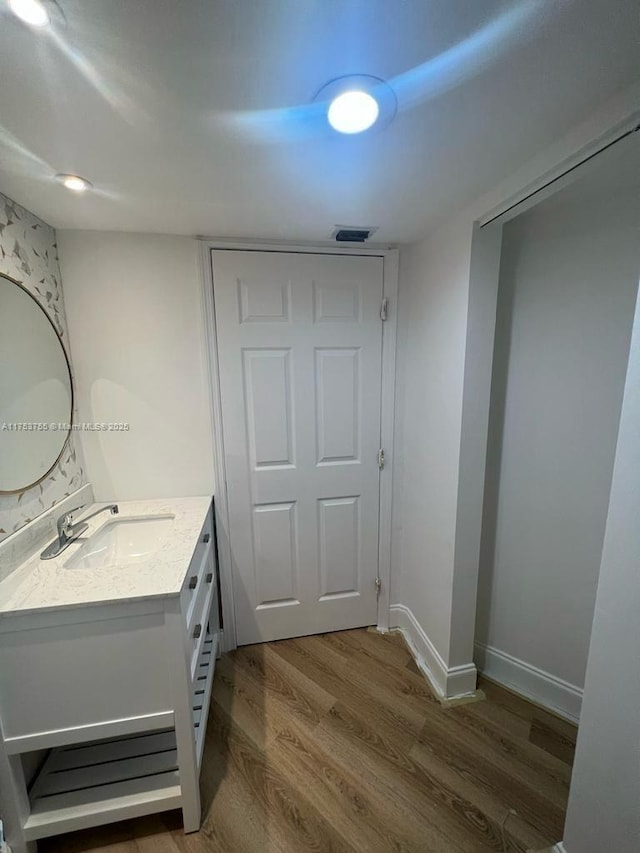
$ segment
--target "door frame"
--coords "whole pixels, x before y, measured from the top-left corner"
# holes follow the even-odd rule
[[[640,132],[640,110],[635,106],[628,112],[623,102],[622,115],[613,120],[607,115],[601,128],[595,133],[591,123],[584,127],[585,138],[580,145],[573,139],[566,141],[572,150],[561,158],[553,150],[553,163],[532,181],[523,182],[514,193],[504,196],[499,204],[483,205],[471,224],[467,333],[463,382],[463,396],[454,556],[449,659],[449,666],[465,665],[475,659],[475,632],[481,545],[495,334],[503,227],[510,221],[533,208],[595,168],[608,156],[615,156],[614,144],[623,144],[630,132]]]
[[[214,468],[215,513],[223,622],[222,651],[230,651],[237,647],[231,548],[229,533],[229,515],[219,367],[215,319],[214,281],[211,251],[250,251],[380,257],[383,261],[383,295],[388,301],[387,319],[382,324],[381,433],[381,446],[385,452],[385,463],[380,475],[378,544],[378,575],[382,583],[378,600],[377,629],[384,632],[389,631],[394,442],[397,315],[399,268],[399,249],[391,247],[340,247],[332,243],[277,242],[253,240],[233,240],[200,238],[201,304],[205,325],[206,364],[209,381]]]

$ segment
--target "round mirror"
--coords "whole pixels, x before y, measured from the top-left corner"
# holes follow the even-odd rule
[[[0,494],[18,493],[40,482],[52,471],[62,454],[71,429],[73,396],[70,368],[65,349],[51,320],[35,298],[21,284],[0,273]]]

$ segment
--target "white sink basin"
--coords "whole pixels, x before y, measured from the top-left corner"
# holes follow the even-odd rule
[[[69,568],[82,568],[89,569],[128,565],[137,565],[151,561],[169,536],[173,527],[174,515],[160,515],[119,518],[108,522],[96,531],[64,565]]]

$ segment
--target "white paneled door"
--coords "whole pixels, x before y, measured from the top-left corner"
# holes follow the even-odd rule
[[[379,470],[382,337],[383,258],[375,257],[252,251],[214,250],[212,254],[218,354],[227,481],[237,642],[244,644],[374,624],[377,617]]]

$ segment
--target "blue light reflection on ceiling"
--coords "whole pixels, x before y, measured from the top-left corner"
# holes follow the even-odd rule
[[[549,5],[549,0],[520,0],[518,2],[456,44],[417,66],[386,81],[396,94],[398,112],[406,111],[435,98],[476,76],[534,33],[535,28],[544,20],[543,9]],[[212,121],[248,141],[265,144],[295,142],[314,137],[336,136],[327,121],[328,101],[313,101],[293,106],[253,111],[229,111],[215,115]],[[369,69],[354,69],[358,74],[369,73]],[[375,88],[370,92],[375,96]]]

